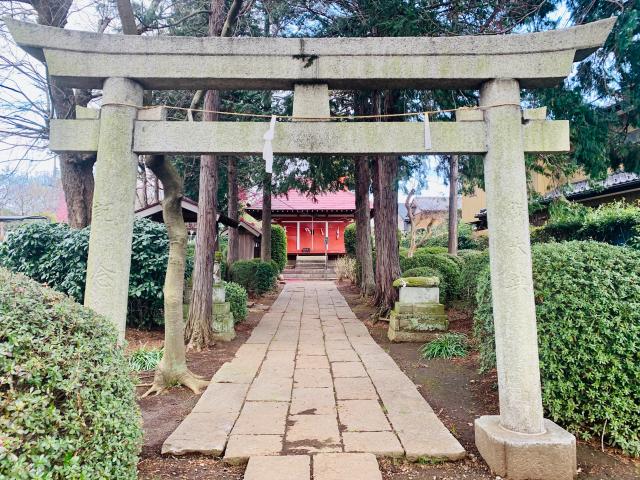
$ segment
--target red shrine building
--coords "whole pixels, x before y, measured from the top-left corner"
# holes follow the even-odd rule
[[[338,256],[345,253],[344,230],[350,223],[354,222],[355,206],[355,194],[347,190],[321,194],[314,197],[308,196],[295,190],[291,190],[286,194],[272,196],[272,224],[279,224],[285,229],[287,238],[287,252],[290,257],[301,255],[321,255]],[[248,213],[258,218],[262,218],[262,198],[257,198],[245,208]]]

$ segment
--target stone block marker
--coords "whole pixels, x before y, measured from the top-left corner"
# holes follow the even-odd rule
[[[274,456],[274,460],[259,460],[246,471],[254,476],[272,464],[275,471],[289,463],[285,455],[292,454],[300,459],[312,454],[311,467],[315,480],[332,475],[344,468],[360,468],[360,463],[371,466],[373,474],[379,474],[374,457],[432,457],[456,459],[464,455],[462,447],[440,421],[409,378],[403,373],[394,361],[373,339],[364,325],[347,314],[346,302],[332,283],[307,283],[287,285],[253,332],[249,341],[239,348],[234,358],[221,367],[191,413],[163,445],[163,454],[199,453],[223,456],[225,462],[233,464],[251,463],[252,457]],[[340,454],[345,456],[319,457],[323,454]]]

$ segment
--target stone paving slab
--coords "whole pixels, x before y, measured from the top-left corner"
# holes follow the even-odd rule
[[[296,369],[294,375],[294,385],[296,388],[307,387],[331,387],[333,384],[333,380],[329,369]]]
[[[324,415],[326,414],[336,416],[337,412],[333,388],[323,388],[294,388],[293,391],[289,415],[298,415],[302,414],[311,415]]]
[[[313,461],[313,470],[314,480],[382,480],[382,476],[375,456],[369,453],[345,453],[341,454],[319,454],[314,456]]]
[[[254,456],[250,458],[244,475],[244,480],[266,480],[270,479],[279,480],[306,480],[310,479],[311,473],[311,464],[310,457],[306,455],[299,455],[295,456]]]
[[[364,378],[334,378],[334,384],[336,392],[336,398],[339,400],[376,400],[379,398],[371,381],[368,377]]]
[[[283,435],[238,435],[232,434],[229,438],[223,459],[226,463],[233,464],[244,464],[253,456],[278,455],[282,452],[283,446]]]
[[[346,431],[355,432],[367,432],[390,431],[391,427],[381,407],[377,400],[338,400],[338,412],[340,423]]]
[[[274,456],[273,460],[258,460],[246,471],[254,477],[267,469],[290,472],[302,466],[303,460],[290,460],[286,453],[294,453],[296,458],[307,458],[303,454],[311,454],[311,472],[299,473],[296,478],[320,480],[343,479],[356,480],[381,478],[375,458],[406,456],[413,460],[423,457],[457,459],[464,455],[462,447],[440,421],[413,383],[370,335],[364,324],[358,320],[332,282],[289,283],[254,330],[248,342],[239,348],[234,358],[219,369],[193,411],[164,443],[163,452],[177,454],[196,452],[214,455],[223,454],[227,463],[243,463],[254,457]]]
[[[240,415],[233,429],[233,434],[258,435],[283,435],[285,432],[285,426],[288,407],[288,402],[253,402],[247,401],[244,406]]]
[[[296,360],[296,369],[329,369],[329,365],[328,358],[323,355],[299,355]]]
[[[368,377],[367,373],[362,363],[354,361],[355,362],[336,362],[332,363],[332,373],[334,378],[345,377]]]
[[[342,448],[337,419],[335,415],[329,415],[314,414],[310,415],[293,415],[289,417],[287,433],[285,439],[285,449],[309,452],[341,452]]]
[[[396,435],[391,431],[382,431],[380,432],[343,432],[344,447],[346,452],[360,452],[371,453],[379,457],[391,457],[395,458],[403,456],[405,452]]]
[[[291,398],[291,393],[293,382],[293,378],[277,376],[274,374],[267,374],[261,373],[255,380],[251,386],[247,395],[247,401],[289,402]]]

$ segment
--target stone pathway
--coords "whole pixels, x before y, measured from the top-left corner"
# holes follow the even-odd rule
[[[161,452],[168,454],[200,453],[223,456],[227,463],[246,463],[251,457],[245,478],[267,478],[259,475],[264,471],[314,472],[314,479],[353,478],[354,464],[369,464],[373,456],[419,458],[424,457],[458,459],[465,455],[463,448],[440,421],[411,381],[373,339],[366,328],[356,317],[332,282],[300,282],[287,285],[244,345],[239,348],[234,359],[221,367],[193,410],[165,442]],[[309,473],[291,478],[310,478]],[[363,455],[343,454],[361,451]],[[349,475],[340,474],[343,468]],[[271,478],[289,478],[283,475]],[[365,478],[381,478],[371,475]]]

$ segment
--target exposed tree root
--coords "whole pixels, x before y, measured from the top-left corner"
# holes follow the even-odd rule
[[[155,396],[165,392],[169,387],[181,385],[187,387],[195,394],[199,394],[208,386],[209,381],[204,379],[204,377],[195,374],[188,370],[187,370],[180,374],[165,374],[157,369],[153,384],[151,386],[141,397],[141,399],[153,394]]]

